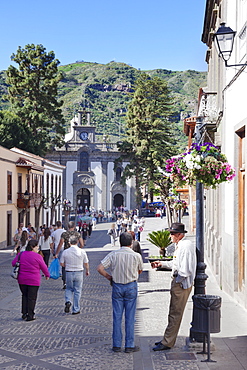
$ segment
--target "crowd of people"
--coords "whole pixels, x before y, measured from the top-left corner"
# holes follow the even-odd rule
[[[145,219],[146,218],[142,217],[141,218],[136,215],[132,215],[124,213],[123,215],[118,215],[117,218],[116,222],[112,224],[111,228],[108,230],[108,234],[110,237],[111,241],[111,245],[114,247],[117,240],[123,232],[132,232],[133,234],[133,239],[138,242],[140,242],[141,236],[141,232],[143,231],[145,223]]]
[[[49,227],[42,225],[36,233],[30,222],[26,228],[21,222],[17,229],[13,239],[15,244],[12,255],[16,252],[16,256],[12,263],[13,266],[20,261],[21,268],[18,277],[18,281],[22,296],[22,320],[29,321],[35,320],[35,313],[34,313],[40,281],[40,270],[47,280],[50,277],[48,268],[51,255],[59,261],[63,285],[62,287],[65,291],[65,307],[64,312],[69,313],[72,308],[72,314],[76,314],[80,313],[80,300],[83,278],[83,270],[86,269],[86,275],[89,275],[89,262],[86,253],[83,249],[95,226],[93,217],[88,217],[87,221],[79,219],[77,227],[73,221],[69,221],[67,230],[64,229],[61,221],[57,221],[56,224]],[[117,212],[116,221],[108,231],[111,238],[111,243],[114,247],[116,241],[123,233],[127,232],[131,237],[133,251],[141,255],[140,236],[145,224],[145,218],[139,218],[135,213],[134,214]],[[35,255],[25,252],[36,252]]]
[[[80,314],[80,301],[82,290],[84,268],[85,276],[89,276],[89,260],[84,249],[83,226],[79,225],[78,231],[74,222],[70,221],[68,225],[68,230],[63,229],[61,221],[57,221],[55,226],[49,228],[41,226],[37,241],[37,235],[29,223],[26,229],[21,223],[14,236],[16,256],[12,263],[14,267],[18,261],[20,265],[18,277],[19,288],[22,294],[22,303],[21,307],[22,319],[26,321],[35,321],[35,307],[42,274],[47,280],[50,276],[48,265],[51,253],[61,267],[61,273],[65,295],[65,303],[64,312],[74,315]],[[138,277],[143,269],[143,263],[140,242],[140,237],[145,224],[145,219],[134,214],[124,213],[118,214],[116,220],[108,231],[113,247],[118,238],[120,247],[109,253],[100,263],[97,269],[100,274],[109,280],[112,286],[113,334],[113,352],[120,352],[122,341],[122,316],[125,311],[125,353],[135,352],[139,350],[134,341],[134,326],[138,288],[137,283]],[[174,222],[169,229],[172,241],[175,246],[175,252],[172,261],[156,261],[151,264],[153,268],[162,267],[169,267],[172,271],[171,295],[168,319],[168,324],[162,339],[154,344],[153,351],[170,350],[174,345],[177,337],[185,306],[192,288],[196,270],[196,253],[191,241],[185,238],[186,232],[184,224]]]

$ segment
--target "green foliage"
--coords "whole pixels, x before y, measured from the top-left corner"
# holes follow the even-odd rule
[[[173,124],[170,120],[173,114],[173,102],[166,82],[158,77],[151,78],[143,72],[136,81],[134,88],[133,98],[128,106],[126,137],[118,146],[122,154],[119,160],[123,161],[128,159],[129,164],[125,168],[123,174],[123,180],[138,173],[139,179],[139,186],[145,184],[149,184],[149,191],[151,192],[155,189],[154,180],[160,173],[160,168],[164,167],[165,160],[174,154],[175,150],[175,142],[172,128]]]
[[[64,101],[62,108],[65,119],[69,122],[80,105],[85,105],[91,109],[93,122],[96,126],[97,132],[101,134],[106,133],[111,134],[111,141],[117,141],[121,140],[125,133],[125,117],[135,81],[142,72],[124,63],[111,62],[105,65],[94,63],[81,62],[59,67],[64,76],[63,80],[59,82],[59,95]],[[206,83],[206,72],[187,71],[181,72],[161,70],[147,71],[147,74],[152,77],[156,76],[166,81],[174,99],[174,111],[172,119],[174,123],[174,133],[176,141],[179,141],[181,146],[185,147],[187,140],[183,132],[183,124],[182,119],[196,113],[197,103],[198,89]]]
[[[148,234],[147,241],[151,242],[153,244],[161,249],[165,250],[172,242],[170,236],[170,232],[167,230],[162,230],[158,231],[154,231]]]
[[[0,112],[0,145],[1,145],[9,149],[13,147],[17,147],[24,150],[30,149],[34,152],[35,149],[33,145],[32,137],[30,129],[28,126],[23,125],[19,117],[12,112],[4,110]]]
[[[58,82],[62,79],[62,75],[58,70],[59,61],[55,57],[54,52],[46,53],[44,46],[31,44],[26,46],[23,50],[20,46],[16,53],[11,56],[11,59],[19,65],[19,70],[11,65],[7,71],[8,94],[6,96],[10,103],[12,110],[21,120],[24,127],[28,127],[31,133],[34,144],[26,149],[32,152],[35,147],[35,154],[43,155],[50,146],[55,145],[61,145],[64,133],[64,121],[61,109],[62,102],[57,102],[57,88]]]
[[[82,106],[90,108],[92,115],[92,122],[96,127],[97,134],[109,134],[112,142],[117,142],[125,137],[126,116],[128,105],[132,98],[133,88],[135,81],[142,72],[124,63],[111,62],[107,64],[103,64],[86,62],[81,61],[67,65],[57,67],[63,77],[58,84],[58,100],[62,103],[61,107],[63,116],[66,122],[65,128],[69,126],[69,123],[78,109]],[[183,132],[183,119],[189,116],[196,114],[197,106],[198,89],[206,84],[206,72],[188,71],[171,71],[163,69],[158,69],[145,72],[152,77],[158,77],[166,82],[173,99],[173,109],[174,113],[170,119],[173,123],[173,130],[174,140],[180,144],[180,149],[185,148],[187,143],[187,139]],[[8,109],[10,104],[3,99],[3,94],[7,92],[6,72],[0,72],[0,109]]]

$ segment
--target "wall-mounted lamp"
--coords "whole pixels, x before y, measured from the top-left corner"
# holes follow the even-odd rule
[[[23,195],[23,197],[25,200],[29,200],[30,196],[29,192],[28,191],[27,189]]]
[[[236,36],[236,31],[234,31],[229,27],[225,27],[225,23],[221,23],[220,26],[217,31],[214,35],[214,39],[215,45],[218,51],[218,55],[224,60],[225,64],[226,67],[239,66],[243,66],[247,65],[247,63],[239,64],[234,64],[230,65],[226,62],[230,59],[233,48],[234,40],[235,34]]]

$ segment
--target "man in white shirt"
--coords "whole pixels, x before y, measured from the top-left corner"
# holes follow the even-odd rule
[[[23,223],[20,223],[19,226],[20,229],[21,227],[22,231],[28,231],[26,227],[25,228]],[[18,234],[18,227],[15,231],[15,234]]]
[[[88,258],[86,252],[82,249],[78,247],[79,239],[77,235],[71,235],[69,239],[70,246],[71,247],[63,251],[60,261],[61,266],[65,268],[66,274],[66,279],[65,302],[65,313],[69,313],[72,304],[72,315],[80,314],[80,301],[83,282],[83,271],[85,266],[87,277],[89,274],[89,263]]]
[[[56,223],[56,227],[57,227],[55,231],[53,233],[53,244],[54,242],[53,249],[53,255],[55,255],[56,251],[60,241],[62,233],[66,231],[62,226],[62,222],[61,221],[57,221]],[[63,247],[61,247],[61,250],[63,250]]]
[[[153,268],[160,267],[165,267],[172,268],[172,280],[170,294],[170,305],[168,317],[168,324],[164,334],[163,338],[160,342],[156,342],[152,350],[156,351],[169,350],[175,345],[183,314],[187,301],[191,291],[196,272],[196,249],[191,242],[191,241],[185,238],[185,233],[187,233],[182,223],[173,223],[169,229],[172,242],[175,243],[176,247],[173,258],[173,261],[156,261],[151,264]]]
[[[97,269],[99,273],[110,281],[112,285],[112,297],[113,319],[113,345],[112,350],[115,352],[121,352],[122,338],[122,332],[121,328],[123,311],[125,311],[125,352],[128,353],[139,351],[139,347],[134,345],[134,327],[136,306],[137,294],[137,282],[139,275],[143,269],[143,262],[140,254],[133,251],[131,247],[133,239],[131,233],[125,232],[120,235],[120,244],[121,248],[108,254],[101,262]],[[104,270],[110,268],[112,273],[110,274]]]

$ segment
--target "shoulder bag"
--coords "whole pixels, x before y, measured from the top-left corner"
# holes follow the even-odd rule
[[[19,254],[18,259],[15,264],[15,265],[11,274],[11,277],[14,277],[12,278],[17,279],[18,277],[20,265],[20,256],[22,252],[20,253]]]

